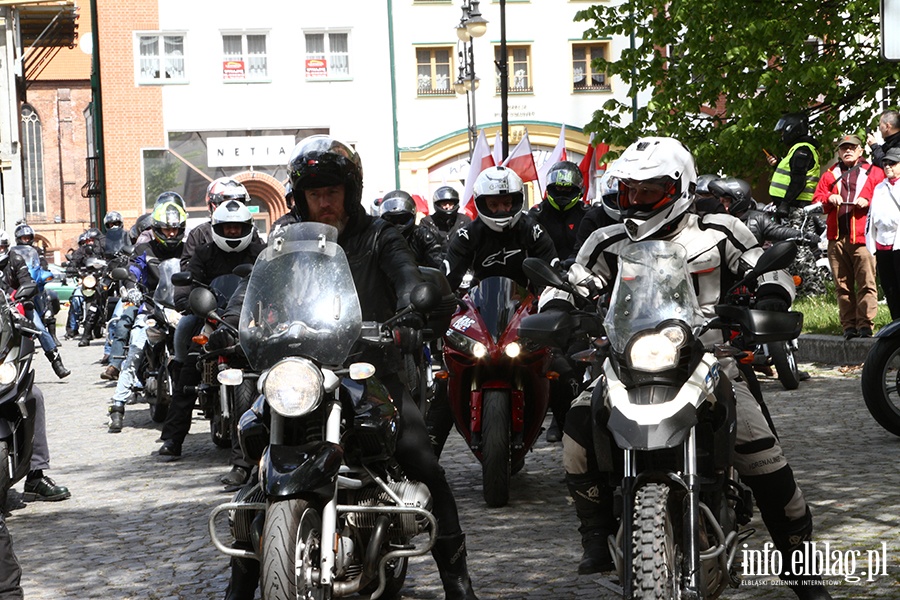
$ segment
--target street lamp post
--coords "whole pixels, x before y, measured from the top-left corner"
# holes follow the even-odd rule
[[[462,9],[462,17],[456,28],[457,35],[461,46],[458,51],[459,63],[459,75],[454,85],[454,89],[457,94],[467,94],[467,132],[470,160],[473,152],[478,133],[475,106],[475,93],[479,84],[479,79],[475,76],[474,63],[473,39],[481,36],[486,32],[487,22],[480,13],[479,6],[479,0],[463,0]]]
[[[503,157],[508,157],[509,153],[509,130],[508,107],[508,91],[509,87],[508,74],[508,62],[506,28],[506,0],[500,0],[500,34],[501,38],[500,45],[500,59],[497,63],[500,79],[501,113],[501,130]]]

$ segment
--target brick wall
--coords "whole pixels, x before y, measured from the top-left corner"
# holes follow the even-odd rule
[[[141,169],[141,148],[161,148],[167,145],[163,122],[161,89],[156,86],[136,86],[135,81],[134,31],[159,29],[158,8],[156,0],[123,0],[114,2],[98,2],[98,22],[95,29],[99,38],[99,47],[106,173],[107,209],[120,211],[128,227],[143,211]]]

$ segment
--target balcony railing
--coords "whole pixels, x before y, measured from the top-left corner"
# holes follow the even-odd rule
[[[99,197],[101,193],[99,175],[99,165],[100,157],[87,157],[86,162],[86,182],[81,189],[81,194],[83,198],[95,197]]]
[[[451,96],[455,95],[455,91],[451,88],[436,89],[429,87],[418,87],[417,90],[417,96]]]

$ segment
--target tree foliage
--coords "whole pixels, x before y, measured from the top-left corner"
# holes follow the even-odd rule
[[[607,100],[585,128],[606,142],[623,147],[641,135],[667,135],[682,140],[695,154],[700,172],[720,172],[753,180],[767,180],[772,170],[766,166],[763,148],[780,157],[786,152],[773,128],[784,112],[806,112],[810,117],[811,135],[819,141],[823,164],[832,156],[833,144],[843,133],[877,129],[877,119],[883,109],[880,90],[895,83],[896,67],[880,58],[878,0],[772,1],[723,2],[719,0],[674,0],[666,5],[655,0],[625,0],[619,5],[594,5],[578,13],[577,20],[593,23],[584,35],[586,40],[635,35],[634,49],[625,49],[616,61],[597,60],[594,67],[618,78],[630,89],[629,98],[639,91],[650,92],[650,101],[633,115],[631,101]]]

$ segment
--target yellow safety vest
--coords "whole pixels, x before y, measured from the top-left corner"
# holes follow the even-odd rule
[[[808,147],[812,152],[814,159],[814,165],[806,172],[806,185],[804,191],[799,194],[797,201],[812,202],[814,192],[820,177],[820,166],[818,153],[812,144],[804,142],[793,145],[789,152],[779,163],[772,177],[769,189],[769,196],[773,199],[783,199],[791,180],[790,167],[790,161],[796,150],[802,146]]]

